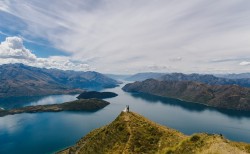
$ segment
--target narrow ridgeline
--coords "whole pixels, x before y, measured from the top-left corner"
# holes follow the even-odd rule
[[[151,121],[136,113],[132,112],[122,112],[113,122],[108,125],[98,129],[92,131],[80,140],[73,146],[58,152],[58,154],[143,154],[188,154],[199,153],[210,154],[208,153],[225,154],[223,153],[245,154],[250,153],[250,144],[236,142],[230,141],[225,138],[221,135],[201,133],[192,135],[193,136],[187,136],[173,129],[166,127],[160,125]]]

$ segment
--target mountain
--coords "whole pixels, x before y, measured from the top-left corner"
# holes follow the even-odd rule
[[[221,135],[203,133],[195,134],[191,136],[187,136],[175,130],[158,124],[151,121],[136,113],[132,112],[122,112],[113,122],[108,125],[98,129],[92,131],[80,140],[73,146],[59,152],[58,154],[123,154],[169,154],[193,154],[197,153],[202,154],[216,153],[221,154],[227,153],[242,154],[250,153],[250,144],[236,142],[230,141],[225,138]]]
[[[128,92],[139,92],[151,94],[159,96],[181,99],[185,101],[198,103],[213,107],[229,109],[238,110],[243,110],[250,111],[250,88],[246,88],[235,85],[210,85],[202,83],[190,81],[160,81],[153,79],[149,79],[141,82],[136,82],[125,85],[122,89]]]
[[[25,96],[38,96],[52,94],[79,93],[84,91],[80,89],[91,89],[111,87],[117,86],[118,82],[103,75],[99,73],[95,72],[89,72],[66,71],[55,69],[51,69],[39,68],[28,66],[21,64],[5,64],[0,66],[0,97]]]
[[[132,75],[130,75],[116,74],[105,74],[106,76],[115,80],[124,80],[129,77]]]
[[[111,92],[105,92],[89,91],[84,91],[86,92],[82,92],[79,96],[76,97],[79,99],[89,99],[93,98],[100,99],[112,98],[118,96],[118,94]]]
[[[155,79],[156,79],[164,75],[166,73],[160,73],[150,72],[147,72],[143,73],[138,73],[126,78],[125,79],[125,80],[130,81],[141,81],[152,78]]]
[[[232,85],[236,84],[245,87],[250,87],[250,78],[240,79],[231,79],[227,78],[217,77],[213,75],[207,74],[204,75],[200,74],[189,74],[177,73],[173,73],[171,74],[166,74],[157,78],[158,80],[169,81],[191,81],[200,82],[212,85]]]
[[[82,100],[70,101],[72,102],[67,102],[60,104],[41,105],[33,106],[28,106],[20,108],[15,109],[7,110],[0,109],[0,117],[8,115],[18,114],[23,113],[28,113],[47,112],[51,112],[70,111],[78,111],[93,112],[103,108],[110,104],[111,103],[102,100],[94,99],[80,99]]]
[[[235,79],[245,79],[250,78],[250,73],[242,73],[238,74],[216,74],[215,76],[224,78]]]

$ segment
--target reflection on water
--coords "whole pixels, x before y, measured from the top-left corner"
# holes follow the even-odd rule
[[[85,112],[69,112],[47,113],[39,113],[31,114],[27,113],[0,117],[0,153],[17,154],[15,153],[25,154],[34,153],[38,154],[51,153],[69,146],[75,144],[75,142],[92,130],[107,124],[116,118],[119,113],[123,110],[126,105],[129,105],[131,110],[136,112],[156,122],[178,130],[186,134],[191,134],[199,132],[220,133],[232,140],[239,141],[250,142],[250,119],[249,112],[243,112],[227,110],[220,110],[202,105],[193,103],[190,103],[174,99],[159,97],[145,94],[133,93],[128,93],[121,90],[121,87],[114,88],[103,90],[118,93],[117,97],[106,99],[104,99],[112,103],[103,109],[93,113]],[[14,102],[9,104],[4,103],[0,103],[0,107],[8,106],[10,108],[16,106],[36,105],[60,103],[76,99],[75,96],[69,95],[60,95],[52,96],[42,97],[38,99],[30,98],[19,100],[20,104]]]
[[[18,108],[24,106],[26,104],[28,104],[33,101],[39,100],[44,97],[39,96],[41,97],[16,97],[4,98],[0,98],[0,107],[7,109]]]
[[[38,100],[39,101],[34,101],[28,104],[29,105],[33,105],[31,106],[38,105],[54,104],[56,104],[72,101],[78,99],[76,98],[78,95],[78,94],[76,95],[60,95],[48,96]]]
[[[3,109],[8,109],[17,108],[25,106],[42,105],[51,104],[55,104],[62,103],[75,100],[77,99],[78,94],[76,95],[59,95],[41,96],[24,97],[20,97],[2,98],[0,100],[0,107],[5,108]]]
[[[224,109],[220,109],[196,103],[187,102],[176,99],[168,98],[142,93],[130,93],[132,97],[143,99],[141,100],[145,100],[145,102],[152,103],[161,102],[161,103],[173,106],[177,106],[182,108],[186,110],[200,112],[207,110],[216,111],[231,117],[238,118],[250,117],[250,112],[248,111],[240,111]]]

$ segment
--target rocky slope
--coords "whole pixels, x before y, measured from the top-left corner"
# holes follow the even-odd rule
[[[150,154],[207,154],[212,153],[223,154],[227,153],[234,154],[245,154],[250,153],[250,144],[233,142],[228,140],[221,135],[201,133],[199,134],[195,134],[191,136],[187,136],[173,129],[162,126],[151,121],[134,112],[127,112],[129,113],[122,112],[113,122],[108,125],[98,129],[94,130],[81,139],[73,146],[59,152],[58,154],[125,154],[143,154],[141,153]]]
[[[101,88],[112,87],[117,86],[118,82],[103,75],[99,73],[95,72],[86,72],[66,71],[55,69],[48,69],[32,67],[21,64],[6,64],[4,65],[0,65],[0,97],[25,96],[39,96],[53,94],[60,94],[79,93],[83,91],[81,89]]]
[[[51,112],[70,111],[96,111],[103,108],[111,103],[102,100],[94,99],[80,99],[82,100],[71,101],[73,102],[68,102],[60,104],[45,105],[29,106],[15,109],[7,110],[0,109],[0,117],[8,115],[18,114],[23,113],[28,113],[47,112]]]
[[[79,99],[92,99],[90,98],[103,99],[110,98],[118,96],[116,93],[110,92],[105,92],[89,91],[84,91],[86,92],[82,92],[79,96],[76,97]]]
[[[214,107],[221,108],[237,110],[243,110],[250,111],[250,89],[242,87],[235,85],[209,85],[197,82],[187,81],[160,81],[152,79],[149,79],[144,81],[131,83],[124,86],[123,89],[128,92],[141,92],[155,95],[159,96],[175,98],[180,99],[191,102],[199,103]]]

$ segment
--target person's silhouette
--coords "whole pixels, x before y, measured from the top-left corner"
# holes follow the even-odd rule
[[[129,112],[129,105],[127,105],[127,112]]]

